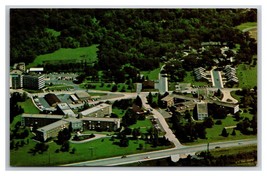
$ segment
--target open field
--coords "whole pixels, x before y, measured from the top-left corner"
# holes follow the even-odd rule
[[[145,78],[148,77],[150,81],[151,80],[158,80],[158,75],[160,72],[160,68],[156,68],[158,69],[155,69],[151,71],[141,71],[141,75],[142,73]]]
[[[237,76],[239,79],[239,87],[242,88],[254,88],[252,87],[257,86],[257,69],[256,65],[255,67],[243,64],[240,64],[237,69]]]
[[[235,27],[238,28],[236,29],[243,30],[248,28],[257,27],[257,22],[245,22],[247,23],[243,23]]]
[[[64,63],[73,62],[78,62],[82,60],[86,60],[89,63],[95,62],[97,59],[97,55],[98,45],[91,45],[93,46],[86,47],[82,47],[74,49],[68,48],[62,48],[52,53],[41,55],[37,56],[33,63],[30,64],[26,67],[36,67],[36,66],[45,62],[54,63],[59,62],[61,63],[64,59]]]
[[[24,109],[24,113],[39,114],[39,110],[36,108],[32,102],[33,101],[29,98],[24,102],[18,102],[18,106],[19,105]]]
[[[145,133],[146,133],[149,128],[153,127],[153,126],[150,120],[148,119],[144,119],[146,120],[137,120],[137,123],[128,127],[132,128],[130,129],[139,128],[140,126],[140,132]]]
[[[221,136],[222,131],[224,127],[235,126],[238,122],[231,116],[227,116],[226,119],[221,119],[222,123],[223,124],[219,125],[214,124],[212,128],[207,128],[206,131],[207,134],[206,135],[207,139],[198,139],[197,141],[189,143],[185,143],[184,145],[192,145],[205,143],[210,142],[224,141],[231,140],[236,140],[252,138],[256,138],[256,136],[254,135],[243,135],[239,130],[235,130],[236,134],[235,136],[231,135],[233,130],[234,129],[227,129],[227,132],[230,134],[228,135],[230,136],[226,137]],[[248,113],[244,113],[240,115],[242,117],[252,119],[252,115]],[[216,120],[213,121],[216,122]]]
[[[130,154],[139,153],[155,150],[165,149],[170,147],[160,147],[154,148],[147,144],[142,140],[134,141],[130,139],[128,147],[122,147],[112,144],[118,140],[112,141],[108,138],[103,139],[98,139],[93,141],[77,144],[71,143],[70,149],[75,148],[76,150],[75,155],[68,152],[63,152],[55,153],[56,150],[60,148],[60,146],[53,142],[49,143],[49,147],[47,151],[41,154],[37,154],[33,156],[32,154],[28,153],[30,149],[34,148],[36,143],[33,141],[17,150],[12,150],[10,153],[11,166],[53,166],[65,164],[70,163],[83,161],[96,159],[109,157],[126,155]],[[139,148],[139,144],[143,144],[144,148],[143,150],[137,149]]]

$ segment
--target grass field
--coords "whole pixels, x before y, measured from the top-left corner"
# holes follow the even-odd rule
[[[18,106],[19,105],[24,109],[24,113],[37,114],[39,114],[39,110],[36,108],[32,102],[33,101],[29,98],[24,102],[18,102]]]
[[[109,138],[105,138],[104,140],[100,139],[84,143],[78,144],[71,143],[70,149],[75,148],[76,150],[75,155],[67,152],[63,152],[55,153],[55,151],[61,147],[53,142],[49,143],[49,147],[47,151],[42,154],[37,154],[33,156],[33,155],[27,152],[34,147],[36,143],[32,140],[29,144],[22,147],[17,150],[12,150],[10,156],[11,166],[55,166],[64,164],[77,162],[96,159],[109,157],[126,155],[135,153],[139,153],[144,152],[169,148],[167,147],[160,147],[154,148],[147,144],[142,140],[134,141],[130,139],[128,147],[119,147],[118,145],[114,145],[112,140],[111,142]],[[143,150],[139,150],[139,144],[143,144],[144,148]],[[117,142],[117,140],[114,141]]]
[[[41,55],[37,56],[33,63],[30,64],[26,67],[34,67],[45,62],[60,62],[64,60],[64,62],[77,62],[81,60],[86,60],[88,63],[93,62],[97,60],[97,55],[98,45],[91,45],[93,46],[86,47],[82,47],[74,49],[68,48],[62,48],[52,53]]]
[[[190,143],[185,143],[185,145],[192,145],[210,142],[224,141],[227,140],[236,140],[243,139],[254,138],[257,136],[253,135],[244,135],[237,130],[235,130],[236,134],[235,136],[231,135],[233,129],[227,129],[227,132],[230,134],[228,135],[230,136],[226,137],[221,136],[222,131],[224,127],[235,126],[238,122],[231,116],[227,116],[227,118],[225,119],[221,119],[222,123],[223,124],[219,125],[214,124],[212,128],[207,128],[206,131],[206,135],[207,139],[198,139],[197,141]],[[248,113],[244,113],[239,116],[246,118],[244,117],[248,117],[251,121],[252,118],[252,115]],[[216,122],[216,120],[213,121]]]
[[[155,69],[151,71],[141,71],[141,74],[143,74],[145,78],[148,76],[149,80],[158,80],[158,74],[160,73],[160,69],[162,68],[159,68]]]
[[[210,151],[211,153],[214,157],[218,157],[222,155],[233,155],[241,153],[241,151],[250,152],[257,150],[257,145],[252,145],[248,146],[243,146],[235,147],[227,148],[212,150]]]
[[[148,119],[144,119],[146,120],[137,120],[137,123],[128,127],[132,128],[130,129],[139,128],[140,126],[140,130],[142,133],[146,133],[149,128],[153,127],[153,126],[150,120]]]
[[[181,83],[191,83],[191,85],[200,86],[204,86],[210,84],[207,82],[195,81],[195,78],[193,74],[193,71],[188,71],[190,72],[186,72],[186,75],[183,82]]]
[[[257,69],[256,65],[255,67],[249,66],[251,65],[240,64],[237,69],[237,76],[239,79],[239,87],[242,88],[254,88],[252,87],[257,86]]]
[[[253,27],[257,27],[257,22],[245,22],[247,23],[243,23],[235,27],[238,28],[236,29],[242,30]]]

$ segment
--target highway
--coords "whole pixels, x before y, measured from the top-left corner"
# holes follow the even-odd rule
[[[174,148],[170,149],[151,152],[143,153],[138,154],[128,155],[124,158],[120,157],[115,157],[103,159],[87,161],[83,162],[61,165],[62,166],[68,166],[79,167],[84,166],[82,167],[89,166],[117,166],[126,164],[131,163],[140,162],[162,158],[166,158],[172,156],[170,155],[186,154],[199,152],[207,150],[207,144],[200,144],[202,145],[186,146],[181,146],[178,148]],[[210,143],[209,145],[209,149],[212,150],[219,147],[222,148],[226,148],[239,146],[243,146],[257,144],[257,140],[255,139],[250,139],[246,140],[240,140],[224,142],[220,142]]]

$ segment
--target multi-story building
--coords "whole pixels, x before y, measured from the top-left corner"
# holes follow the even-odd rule
[[[65,120],[60,120],[58,121],[57,121],[48,125],[42,127],[37,129],[37,135],[39,139],[45,141],[49,138],[55,137],[58,136],[58,133],[65,128],[69,128],[70,122],[69,122]]]
[[[66,116],[62,115],[57,115],[37,114],[23,114],[22,117],[22,126],[25,126],[38,128],[37,131],[38,140],[45,141],[49,138],[53,137],[57,137],[58,133],[65,128],[70,128],[75,131],[88,130],[97,130],[110,131],[114,131],[120,128],[120,119],[118,118],[101,118],[87,117],[79,119],[71,117],[72,118],[66,118]]]
[[[11,74],[10,77],[10,88],[15,89],[21,88],[22,86],[22,82],[21,75],[17,74]]]
[[[112,106],[108,104],[104,103],[101,104],[96,106],[85,110],[80,112],[80,115],[83,117],[99,117],[101,118],[106,116],[110,116],[112,112]]]
[[[198,120],[203,120],[208,117],[208,110],[207,103],[203,102],[198,102],[197,105],[197,116]]]
[[[24,88],[35,89],[41,89],[46,86],[45,85],[44,75],[24,75],[22,76],[23,80],[23,86]]]
[[[71,109],[68,105],[67,103],[58,103],[57,106],[58,110],[64,115],[70,117],[75,117],[76,115]]]
[[[120,119],[118,118],[98,118],[86,117],[81,119],[83,122],[83,128],[86,130],[97,130],[110,131],[114,131],[120,128]]]
[[[37,128],[45,126],[60,120],[63,118],[63,115],[56,115],[40,114],[28,114],[24,113],[26,114],[22,114],[21,119],[21,124],[22,126],[26,126],[31,127],[36,126]]]

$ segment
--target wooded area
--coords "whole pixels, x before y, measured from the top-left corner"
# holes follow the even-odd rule
[[[199,49],[201,42],[215,41],[221,43],[226,42],[228,46],[233,48],[236,44],[240,45],[241,52],[236,55],[238,62],[249,62],[254,54],[257,52],[256,48],[255,39],[251,39],[248,33],[245,33],[233,27],[245,22],[257,22],[257,9],[11,9],[10,14],[10,64],[21,62],[31,63],[39,55],[53,52],[61,48],[74,48],[91,46],[93,44],[99,44],[98,57],[98,61],[91,70],[105,70],[104,75],[116,79],[119,74],[122,79],[125,72],[125,64],[132,63],[128,68],[132,68],[134,72],[141,70],[152,70],[159,67],[161,61],[175,59],[178,69],[180,74],[170,79],[174,81],[182,81],[185,70],[189,70],[194,66],[202,65],[210,62],[208,56],[212,55],[216,55],[216,51],[202,55],[205,62],[196,63],[191,61],[197,56],[189,55],[184,64],[180,63],[182,51],[190,46],[194,49]],[[166,71],[172,72],[172,69]],[[114,80],[118,82],[122,80]]]

